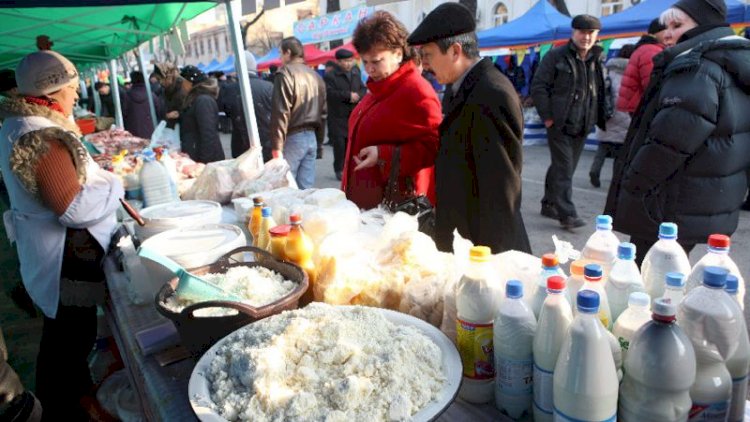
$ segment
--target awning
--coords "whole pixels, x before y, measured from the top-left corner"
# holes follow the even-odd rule
[[[529,46],[569,38],[572,32],[571,27],[571,18],[560,13],[546,0],[540,0],[523,15],[500,26],[482,31],[477,33],[480,48],[484,49],[491,48]]]

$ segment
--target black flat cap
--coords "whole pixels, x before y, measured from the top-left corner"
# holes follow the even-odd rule
[[[572,20],[571,25],[572,29],[585,30],[601,30],[601,22],[597,17],[589,15],[583,14],[575,16]]]
[[[726,5],[724,0],[678,0],[672,7],[680,9],[692,18],[699,26],[706,25],[720,25],[726,23],[727,10]]]
[[[347,49],[343,49],[336,50],[335,57],[338,61],[339,60],[351,58],[353,57],[353,52]]]
[[[467,7],[459,3],[449,2],[440,5],[430,12],[407,39],[408,44],[413,45],[423,45],[437,40],[475,31],[476,27],[476,23],[473,15]]]

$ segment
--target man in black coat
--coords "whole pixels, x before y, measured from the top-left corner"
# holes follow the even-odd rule
[[[341,180],[344,163],[344,156],[347,148],[348,126],[349,117],[355,106],[366,93],[367,89],[362,81],[359,72],[354,70],[354,60],[352,52],[343,48],[336,51],[336,61],[331,71],[325,74],[324,79],[326,84],[328,108],[328,138],[333,145],[334,159],[333,166],[337,180]]]
[[[588,134],[595,124],[605,131],[605,107],[604,82],[601,58],[602,48],[595,45],[601,23],[597,18],[589,15],[578,15],[572,21],[573,32],[571,40],[565,45],[554,48],[545,55],[536,71],[531,88],[531,94],[538,112],[547,130],[547,138],[551,156],[551,163],[546,175],[544,196],[542,200],[541,214],[546,217],[559,220],[563,228],[570,230],[586,225],[578,215],[572,200],[572,179]]]
[[[475,244],[491,247],[493,253],[514,250],[530,253],[531,249],[520,210],[523,118],[518,96],[509,81],[488,58],[480,59],[473,15],[466,7],[458,3],[444,3],[432,11],[409,37],[408,42],[412,45],[422,45],[423,59],[442,84],[452,84],[445,94],[444,119],[440,127],[440,147],[435,165],[437,202],[436,213],[435,241],[440,251],[452,251],[453,229]]]

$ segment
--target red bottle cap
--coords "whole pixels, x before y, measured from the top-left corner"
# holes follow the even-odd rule
[[[547,280],[547,288],[551,290],[562,290],[566,287],[566,283],[564,278],[562,276],[556,275],[558,276],[550,276]]]
[[[280,237],[287,236],[291,230],[291,226],[289,225],[279,225],[269,229],[269,232],[272,237]]]
[[[557,266],[559,262],[557,257],[555,254],[549,253],[548,254],[544,254],[542,257],[542,265],[545,267],[552,267]]]
[[[721,234],[711,234],[708,239],[708,245],[712,247],[719,248],[729,248],[731,243],[730,239],[728,236]]]
[[[293,214],[289,216],[290,223],[300,223],[302,220],[302,218],[300,214]]]

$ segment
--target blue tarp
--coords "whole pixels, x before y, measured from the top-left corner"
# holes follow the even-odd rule
[[[202,63],[198,63],[196,66],[198,69],[205,72],[207,65],[206,65],[201,62]]]
[[[257,58],[256,61],[258,64],[277,59],[280,57],[280,53],[278,48],[276,47],[272,49],[267,53],[267,54],[260,58]]]
[[[235,67],[235,62],[234,55],[230,55],[227,59],[216,68],[215,71],[221,71],[225,73],[234,73],[236,72]]]
[[[206,73],[217,70],[217,69],[220,65],[219,61],[217,59],[213,59],[210,63],[205,66],[202,70]]]
[[[523,15],[500,26],[483,31],[477,32],[480,48],[496,48],[509,46],[535,44],[568,38],[571,34],[570,22],[571,18],[560,13],[546,0],[539,0],[534,6]]]

